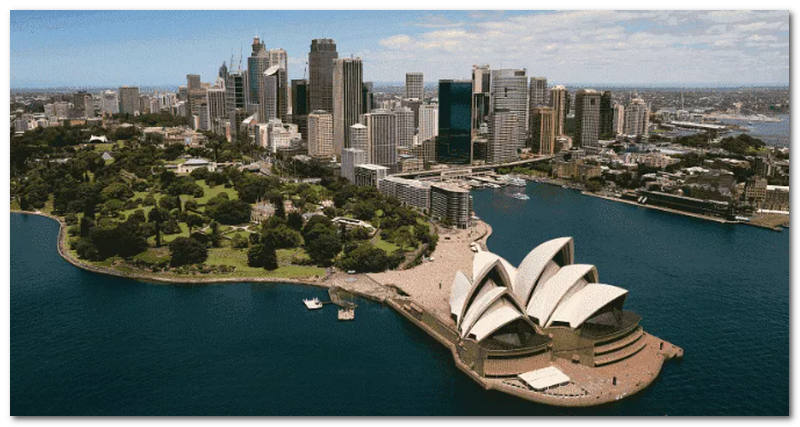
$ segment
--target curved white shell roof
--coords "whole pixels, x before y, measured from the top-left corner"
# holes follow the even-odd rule
[[[571,328],[577,328],[604,306],[627,294],[627,290],[611,285],[595,283],[589,283],[556,308],[546,326],[550,326],[551,322],[562,322],[569,323]]]
[[[507,288],[503,287],[496,287],[484,292],[480,292],[483,294],[477,297],[468,309],[463,318],[462,322],[458,326],[462,337],[465,335],[478,319],[493,303],[507,293]]]
[[[562,237],[547,241],[539,245],[530,252],[522,261],[519,266],[513,286],[513,292],[523,304],[527,304],[539,278],[547,265],[565,246],[568,247],[568,259],[565,260],[565,264],[572,264],[574,253],[573,239],[570,237]]]
[[[451,314],[456,315],[459,321],[467,296],[472,286],[471,281],[467,278],[465,274],[460,271],[458,271],[455,276],[451,288],[451,293],[449,301]]]
[[[527,307],[526,311],[528,315],[536,319],[540,326],[548,325],[548,320],[558,304],[567,297],[583,287],[587,282],[597,282],[597,271],[593,265],[585,264],[571,264],[563,267],[547,281],[540,285],[535,289]],[[588,276],[588,280],[584,279],[584,276]]]
[[[466,337],[467,333],[475,336],[476,341],[480,342],[491,334],[505,325],[519,318],[523,318],[524,314],[517,309],[514,304],[510,302],[505,298],[501,298],[494,302],[484,313],[468,332],[462,335]]]

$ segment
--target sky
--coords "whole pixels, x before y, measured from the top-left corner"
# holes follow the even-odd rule
[[[235,69],[241,51],[245,68],[253,36],[260,36],[268,48],[285,48],[289,57],[289,78],[303,78],[311,38],[334,38],[340,57],[359,56],[364,62],[364,80],[378,82],[403,82],[406,71],[423,71],[427,85],[441,78],[469,79],[473,64],[488,64],[493,68],[526,68],[529,76],[545,76],[554,84],[577,84],[655,86],[680,85],[691,86],[788,85],[790,76],[789,11],[591,11],[10,11],[10,63],[12,88],[150,86],[175,86],[185,83],[185,74],[199,73],[203,81],[214,82],[219,66],[235,56]]]

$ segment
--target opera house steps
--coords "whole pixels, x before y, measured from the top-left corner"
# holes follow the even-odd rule
[[[632,344],[641,339],[644,333],[640,325],[629,334],[619,339],[599,345],[595,345],[594,352],[595,356],[600,356],[615,351]]]
[[[621,347],[603,355],[595,357],[594,362],[595,366],[602,366],[621,361],[626,359],[636,354],[646,347],[647,343],[641,339],[636,339],[636,340],[623,347]]]

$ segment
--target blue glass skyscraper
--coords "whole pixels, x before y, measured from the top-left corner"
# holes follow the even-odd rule
[[[471,115],[472,81],[439,80],[438,96],[439,100],[439,113],[438,118],[439,134],[436,138],[436,158],[438,163],[463,164],[471,164]]]

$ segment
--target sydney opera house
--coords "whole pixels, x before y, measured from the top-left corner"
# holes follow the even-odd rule
[[[455,332],[453,353],[458,366],[487,388],[499,389],[532,400],[559,405],[586,406],[617,400],[643,389],[657,377],[664,360],[682,355],[682,350],[645,332],[640,325],[640,316],[624,309],[627,290],[602,282],[594,265],[575,263],[573,238],[563,237],[542,243],[530,252],[516,268],[503,258],[491,252],[479,251],[474,256],[471,278],[461,271],[457,272],[450,291],[449,305],[452,324]]]

